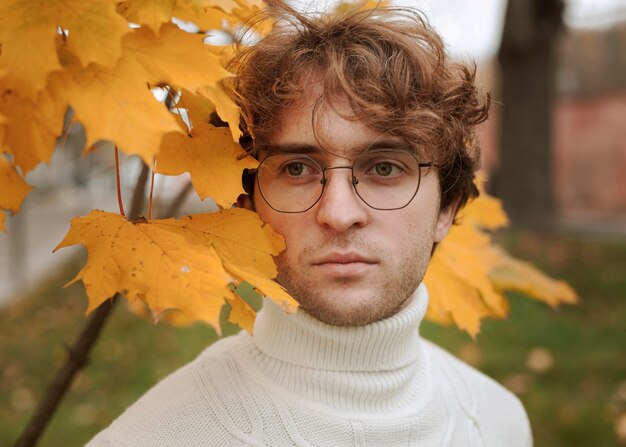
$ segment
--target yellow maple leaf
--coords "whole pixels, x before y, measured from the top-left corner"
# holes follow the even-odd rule
[[[238,274],[243,271],[246,280],[254,286],[254,275],[275,272],[272,259],[285,246],[282,238],[261,222],[256,214],[246,210],[231,210],[215,213],[186,216],[180,219],[167,219],[148,222],[144,219],[132,222],[119,215],[95,210],[86,216],[72,219],[72,225],[66,237],[54,250],[77,243],[85,245],[88,252],[88,262],[71,283],[80,280],[84,283],[89,300],[88,313],[119,291],[131,302],[138,299],[146,303],[157,317],[167,310],[176,309],[190,319],[205,321],[219,331],[219,312],[226,299],[232,301],[235,315],[239,308],[244,312],[245,308],[238,305],[229,286],[237,281],[223,266],[222,259],[237,259]],[[295,301],[291,300],[291,309],[296,310]]]
[[[178,175],[186,172],[190,173],[193,186],[202,200],[209,196],[218,204],[223,207],[230,207],[243,191],[241,183],[241,173],[244,168],[254,168],[259,164],[256,160],[246,154],[238,144],[234,142],[228,129],[223,127],[216,127],[201,122],[194,125],[189,135],[184,135],[178,132],[167,134],[163,139],[161,149],[158,155],[155,171],[166,175]]]
[[[158,32],[162,24],[170,21],[173,15],[178,0],[125,0],[117,3],[116,10],[120,14],[129,22],[150,27],[153,31]]]
[[[128,155],[136,154],[142,158],[146,164],[152,165],[154,155],[158,152],[163,134],[180,130],[175,118],[167,109],[154,98],[141,74],[137,72],[122,58],[116,67],[111,69],[92,64],[85,68],[77,69],[73,68],[51,75],[49,88],[53,91],[55,96],[65,98],[74,109],[76,118],[82,123],[86,131],[88,148],[100,140],[109,140],[114,142]]]
[[[2,49],[0,56],[0,71],[7,69],[2,82],[10,88],[17,91],[20,95],[35,99],[37,92],[44,88],[48,74],[61,68],[57,56],[55,40],[58,34],[59,27],[66,32],[65,40],[68,47],[84,65],[94,62],[106,66],[113,66],[121,54],[121,36],[130,31],[127,23],[115,10],[114,2],[107,0],[74,0],[52,1],[22,0],[6,0],[0,3],[0,42]]]
[[[222,121],[228,122],[233,141],[238,142],[242,133],[239,126],[240,124],[240,109],[224,91],[221,87],[209,87],[201,88],[198,92],[200,95],[207,98],[215,105],[216,111]]]
[[[207,86],[216,86],[220,80],[232,75],[221,66],[220,57],[213,52],[208,45],[203,43],[203,35],[187,33],[171,23],[166,23],[161,26],[158,35],[148,28],[140,28],[123,38],[124,54],[125,61],[133,66],[132,70],[137,71],[136,76],[143,72],[143,81],[154,85],[165,83],[178,87],[183,87],[191,91]]]
[[[491,249],[491,239],[470,223],[462,221],[460,225],[453,227],[448,235],[440,243],[432,257],[424,281],[430,290],[432,311],[430,315],[434,317],[438,314],[449,316],[456,325],[474,335],[478,332],[480,319],[489,316],[501,319],[507,315],[508,307],[506,299],[496,291],[487,274],[499,263],[500,259]]]
[[[0,93],[0,114],[3,118],[4,136],[2,143],[2,148],[13,155],[15,164],[20,167],[23,173],[28,172],[41,162],[49,162],[54,150],[57,137],[63,132],[63,122],[67,106],[64,102],[54,100],[47,91],[41,91],[37,96],[37,100],[33,101],[26,98],[19,97],[15,91],[5,90]]]
[[[578,298],[576,293],[570,285],[563,281],[555,280],[547,276],[531,264],[514,258],[502,250],[496,247],[495,251],[501,258],[500,262],[494,269],[489,272],[489,278],[497,289],[504,291],[518,291],[536,299],[546,303],[552,307],[555,307],[562,303],[573,304],[578,303]]]
[[[426,318],[444,324],[454,323],[474,337],[480,329],[480,321],[485,317],[502,318],[508,316],[509,304],[503,293],[512,290],[520,291],[553,306],[563,303],[576,303],[576,293],[564,282],[551,279],[530,264],[513,258],[502,249],[492,243],[491,236],[486,230],[493,230],[508,225],[508,219],[499,200],[487,194],[483,187],[483,175],[478,175],[477,185],[480,191],[480,196],[470,202],[459,214],[459,224],[452,227],[449,233],[435,250],[424,279],[432,297]]]
[[[445,263],[431,260],[424,281],[427,285],[430,296],[430,300],[426,318],[432,321],[442,324],[455,324],[461,329],[467,331],[472,337],[479,332],[481,320],[493,314],[482,300],[478,290],[470,285]]]
[[[216,111],[215,104],[205,96],[193,93],[183,88],[179,97],[176,103],[176,107],[179,112],[182,109],[186,110],[187,116],[192,128],[195,124],[208,123],[212,113]],[[188,129],[186,123],[184,127],[186,131]]]
[[[22,178],[13,165],[2,156],[0,156],[0,209],[9,210],[14,214],[18,213],[22,202],[26,196],[33,188]]]
[[[26,196],[32,189],[19,174],[12,164],[7,161],[4,157],[0,155],[0,231],[5,231],[5,213],[1,210],[9,210],[12,214],[16,214],[19,210],[23,201]]]
[[[174,11],[174,16],[186,22],[190,22],[196,25],[201,30],[205,32],[209,30],[220,30],[223,28],[222,24],[232,16],[217,8],[196,9],[185,2],[178,2]]]
[[[183,0],[179,3],[186,5],[194,11],[199,12],[208,9],[216,8],[225,12],[231,12],[234,7],[235,9],[238,5],[237,1],[231,0]]]
[[[235,293],[233,293],[226,298],[227,301],[231,308],[228,319],[229,322],[237,325],[251,334],[253,333],[253,327],[256,316],[256,312],[245,300]]]
[[[195,23],[202,31],[215,30],[219,30],[223,28],[223,23],[232,21],[233,16],[232,13],[233,9],[238,8],[239,4],[231,0],[182,0],[177,2],[173,15],[185,21]]]
[[[357,11],[361,11],[368,10],[380,7],[385,7],[389,6],[390,2],[383,0],[348,0],[339,2],[334,8],[333,13],[337,15],[340,15]]]

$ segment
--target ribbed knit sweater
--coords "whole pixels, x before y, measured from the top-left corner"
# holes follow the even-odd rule
[[[196,359],[159,383],[87,445],[94,446],[305,446],[328,447],[351,446],[486,446],[527,447],[533,445],[526,413],[517,398],[491,379],[420,337],[418,329],[426,311],[428,299],[426,288],[421,285],[405,308],[390,318],[362,327],[340,327],[327,325],[302,312],[289,315],[267,300],[255,323],[254,336],[244,333],[217,341]]]

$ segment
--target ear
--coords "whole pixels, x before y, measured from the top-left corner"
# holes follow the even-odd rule
[[[251,197],[247,194],[240,194],[237,199],[237,207],[245,209],[252,211],[255,211],[255,208],[254,203]]]
[[[459,203],[458,199],[451,204],[447,207],[439,211],[439,213],[435,229],[435,242],[440,242],[448,233],[454,221]]]

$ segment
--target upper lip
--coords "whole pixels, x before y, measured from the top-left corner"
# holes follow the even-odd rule
[[[336,263],[343,264],[356,262],[369,263],[374,263],[377,261],[375,259],[358,253],[350,252],[346,252],[342,253],[338,252],[333,252],[320,257],[315,259],[312,263],[314,265],[319,265],[329,263]]]

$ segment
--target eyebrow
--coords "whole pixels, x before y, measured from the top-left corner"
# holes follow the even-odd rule
[[[269,144],[258,148],[260,152],[264,153],[266,157],[268,156],[285,153],[308,155],[315,154],[322,154],[327,152],[318,146],[304,143],[289,143],[285,144]],[[349,148],[348,152],[357,156],[369,152],[388,149],[397,150],[402,150],[413,153],[413,149],[403,141],[395,140],[379,140],[372,143],[365,144]]]
[[[308,144],[294,143],[288,144],[273,144],[259,147],[259,152],[263,153],[268,156],[284,153],[301,154],[305,155],[312,154],[321,153],[322,151],[319,147],[312,145]]]

